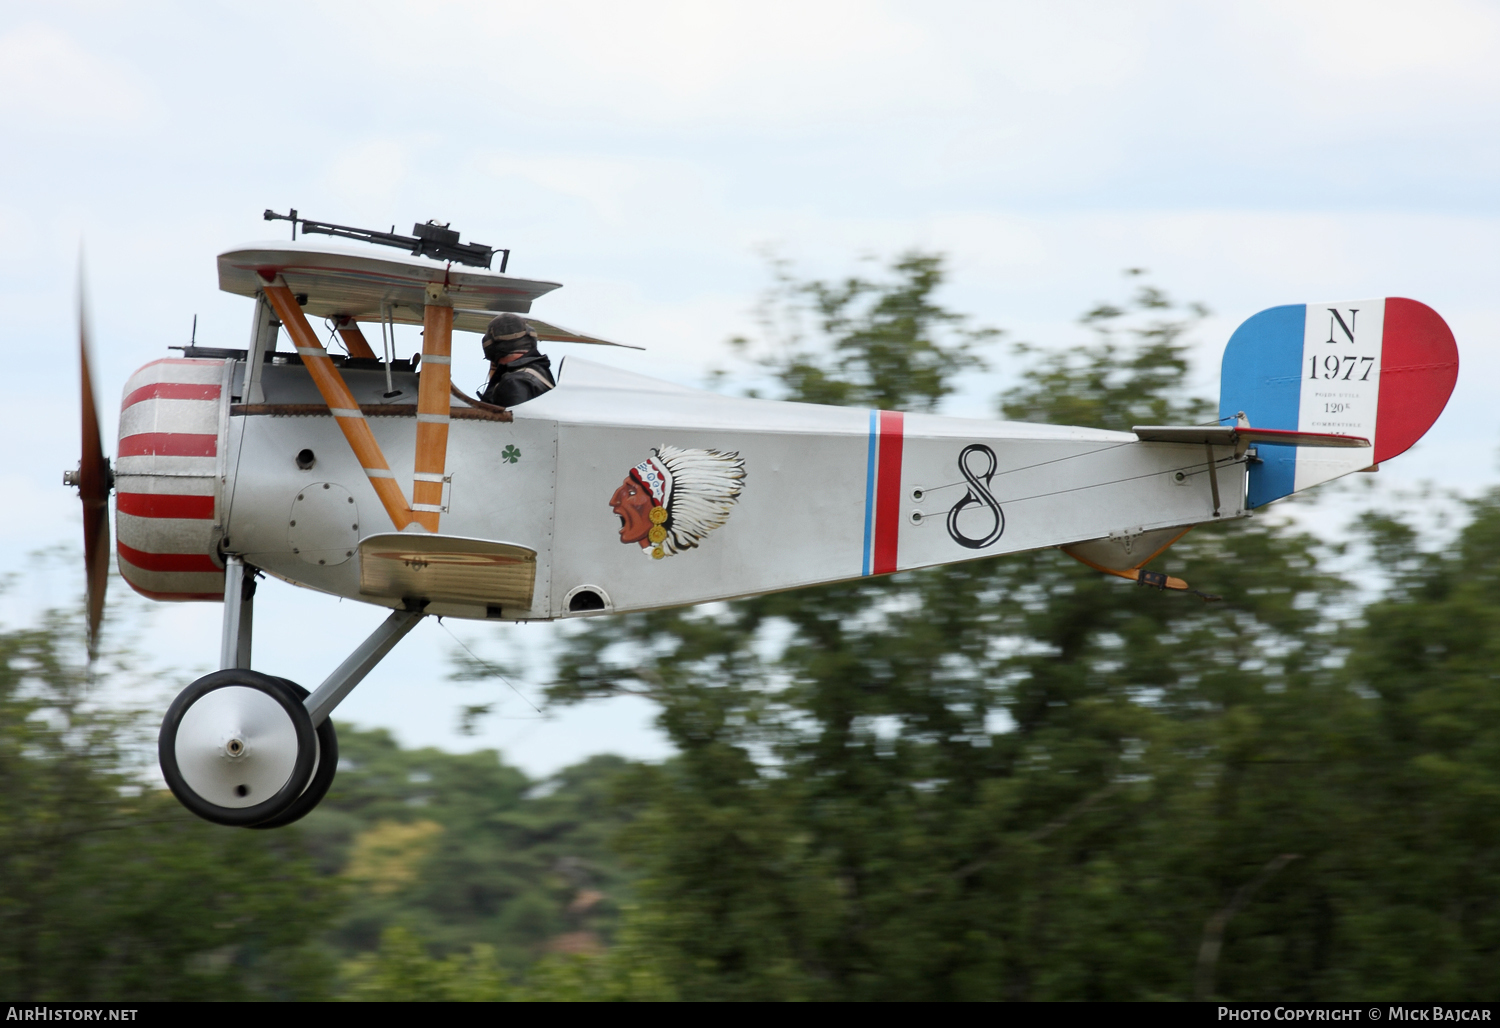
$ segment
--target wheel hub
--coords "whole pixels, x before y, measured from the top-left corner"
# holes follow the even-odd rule
[[[174,748],[179,769],[187,785],[202,798],[221,807],[246,808],[269,799],[285,786],[294,771],[298,753],[297,728],[283,707],[272,697],[259,689],[230,685],[207,692],[185,711],[178,728]]]

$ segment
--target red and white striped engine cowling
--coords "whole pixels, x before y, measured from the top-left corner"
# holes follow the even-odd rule
[[[124,385],[116,466],[116,516],[118,565],[121,575],[135,590],[155,600],[223,600],[224,570],[217,549],[229,392],[234,361],[168,358],[144,365]]]

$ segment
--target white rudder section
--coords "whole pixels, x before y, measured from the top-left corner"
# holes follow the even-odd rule
[[[1384,324],[1385,299],[1307,303],[1304,336],[1298,429],[1302,431],[1360,436],[1375,444]],[[1298,491],[1370,466],[1373,449],[1300,447],[1297,455],[1295,487]]]

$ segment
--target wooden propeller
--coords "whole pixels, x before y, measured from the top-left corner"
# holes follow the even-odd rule
[[[90,366],[88,334],[80,268],[79,321],[79,343],[81,398],[81,455],[78,470],[64,475],[65,484],[77,486],[83,507],[84,544],[87,591],[88,645],[90,660],[96,656],[109,570],[110,531],[108,517],[108,499],[113,486],[113,470],[104,454]]]

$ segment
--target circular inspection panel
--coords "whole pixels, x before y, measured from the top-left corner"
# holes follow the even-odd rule
[[[359,513],[355,500],[347,490],[335,483],[313,482],[302,488],[296,493],[290,506],[288,533],[289,544],[296,555],[308,564],[329,566],[341,564],[352,557],[360,538]]]

